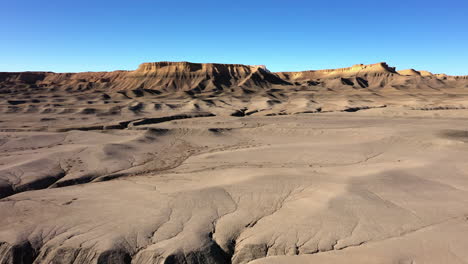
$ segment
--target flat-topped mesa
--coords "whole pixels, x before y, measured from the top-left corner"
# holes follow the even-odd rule
[[[422,70],[418,72],[422,75],[420,76],[433,76],[434,74],[428,71]]]
[[[267,70],[265,66],[254,66],[238,64],[197,63],[185,62],[164,62],[158,62],[144,63],[139,66],[138,69],[128,74],[128,80],[133,79],[132,86],[148,89],[177,90],[189,91],[191,90],[195,91],[221,89],[228,87],[242,86],[249,87],[267,87],[276,84],[289,84]],[[130,85],[123,85],[121,89],[129,89]]]
[[[408,69],[404,70],[397,71],[398,73],[398,74],[406,76],[416,76],[429,77],[436,76],[436,75],[428,71],[424,71],[424,70],[419,71],[414,69]]]
[[[344,77],[352,77],[364,75],[386,75],[399,74],[395,71],[395,67],[390,67],[384,62],[373,64],[367,65],[361,64],[357,64],[350,67],[334,69],[317,70],[294,72],[286,72],[278,73],[279,76],[288,80],[298,81],[302,80],[313,79],[329,78]]]
[[[458,85],[454,82],[464,82],[468,76],[450,76],[443,74],[433,74],[427,71],[419,71],[411,69],[396,72],[394,67],[390,67],[384,62],[368,65],[358,64],[346,68],[292,72],[282,72],[276,73],[270,72],[264,65],[252,65],[207,63],[175,62],[157,62],[143,63],[134,71],[91,72],[69,73],[37,72],[0,72],[0,93],[17,92],[21,89],[28,89],[41,90],[45,89],[69,91],[106,90],[113,91],[132,90],[149,90],[158,91],[158,93],[151,92],[150,94],[158,94],[165,93],[180,96],[180,92],[185,92],[191,96],[202,93],[215,91],[217,93],[223,91],[238,94],[253,94],[261,91],[265,88],[281,88],[285,86],[318,86],[333,88],[345,87],[364,88],[376,88],[395,85],[399,86],[407,80],[424,80],[423,82],[436,82],[436,79],[449,82],[451,86]],[[443,83],[431,83],[432,86],[443,86]],[[421,82],[415,82],[415,85],[422,86]]]
[[[36,87],[49,88],[62,88],[70,91],[90,89],[109,89],[113,91],[143,89],[158,90],[163,92],[188,91],[195,93],[238,87],[253,88],[257,87],[262,88],[274,85],[284,85],[290,84],[267,70],[265,66],[253,66],[238,64],[199,63],[183,62],[163,62],[142,63],[135,71],[94,72],[68,73],[39,72],[7,73],[0,73],[0,87],[20,87],[32,88]]]
[[[161,62],[155,62],[143,63],[139,65],[138,69],[133,72],[135,74],[162,73],[179,73],[202,72],[206,72],[210,73],[215,72],[235,72],[239,74],[245,73],[249,74],[250,72],[255,70],[259,68],[267,69],[263,66],[254,66],[238,64],[229,64],[209,63],[205,63],[179,62],[173,62],[163,61]]]
[[[188,62],[171,62],[164,61],[160,62],[152,62],[144,63],[140,64],[138,68],[133,73],[137,74],[141,74],[157,72],[163,69],[167,71],[179,72],[188,71],[190,72],[199,70],[201,68],[201,64],[192,63]]]
[[[397,73],[403,76],[410,76],[425,77],[436,78],[440,80],[448,80],[463,81],[468,79],[468,75],[462,76],[453,76],[441,73],[442,74],[435,74],[431,72],[422,70],[420,71],[412,69],[408,69],[404,70],[401,70]]]
[[[327,74],[331,75],[336,74],[343,74],[372,73],[396,73],[395,68],[396,67],[389,67],[386,62],[381,62],[379,63],[367,65],[361,64],[357,64],[350,67],[334,69],[316,70],[315,73],[320,74]]]
[[[413,69],[408,69],[404,70],[396,71],[399,73],[397,74],[408,76],[422,76],[421,72],[419,71],[417,71]]]

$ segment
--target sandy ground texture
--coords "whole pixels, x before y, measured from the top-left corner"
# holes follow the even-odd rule
[[[197,81],[209,65],[159,64],[143,64],[136,72],[116,72],[116,81],[101,79],[102,87],[85,79],[98,78],[95,73],[76,83],[70,83],[74,75],[61,75],[46,85],[47,74],[39,78],[12,73],[1,75],[0,124],[0,263],[165,263],[169,264],[274,263],[468,263],[468,257],[468,123],[468,80],[464,77],[450,77],[411,70],[398,72],[384,64],[359,65],[344,69],[293,73],[271,73],[259,66],[227,66],[228,78],[218,64],[215,68],[223,77],[221,86],[203,90]],[[173,91],[118,88],[128,74],[137,75],[141,82],[182,89]],[[191,95],[187,89],[195,84],[201,89]],[[174,67],[161,72],[160,67]],[[88,81],[87,89],[79,86]]]

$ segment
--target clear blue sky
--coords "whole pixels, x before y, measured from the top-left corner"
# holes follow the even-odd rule
[[[392,1],[326,0],[312,1],[292,0],[288,1],[264,0],[199,1],[91,0],[1,0],[0,11],[0,71],[49,70],[59,72],[90,71],[106,71],[120,69],[135,69],[141,62],[160,61],[177,61],[264,64],[272,71],[293,71],[313,69],[344,67],[359,63],[367,64],[385,61],[398,69],[413,68],[458,75],[468,75],[468,0],[421,0]]]

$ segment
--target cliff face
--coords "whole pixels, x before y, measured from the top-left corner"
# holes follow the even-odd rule
[[[142,63],[137,70],[127,75],[128,82],[138,84],[140,88],[153,89],[168,91],[180,90],[198,92],[204,91],[221,90],[232,87],[268,87],[274,84],[288,84],[274,74],[259,66],[252,66],[236,64],[216,64],[208,63],[204,64],[184,62],[157,62],[155,63]],[[128,84],[125,88],[129,88]]]
[[[397,86],[403,83],[407,85],[418,85],[424,87],[433,86],[442,87],[447,84],[438,81],[451,82],[457,82],[466,81],[467,76],[448,76],[444,74],[435,74],[425,71],[417,71],[412,69],[399,71],[383,62],[369,65],[359,64],[346,68],[308,71],[271,73],[265,66],[253,66],[237,64],[196,63],[184,62],[155,62],[142,64],[134,71],[64,73],[42,72],[8,72],[0,73],[0,88],[3,93],[7,93],[11,89],[17,92],[18,88],[33,89],[41,88],[50,89],[59,89],[67,91],[77,91],[97,89],[105,89],[111,91],[140,90],[151,90],[163,93],[171,93],[183,91],[194,94],[206,92],[219,92],[225,90],[247,89],[270,88],[276,86],[307,86],[320,84],[325,87],[336,88],[343,86],[351,86],[359,88]]]
[[[384,89],[388,90],[393,89],[399,90],[403,89],[425,89],[427,90],[443,88],[448,88],[463,85],[466,80],[466,76],[449,76],[445,74],[433,74],[427,71],[417,71],[412,69],[397,71],[395,67],[388,66],[384,61],[380,63],[372,64],[368,65],[358,64],[351,67],[335,69],[295,72],[285,72],[277,73],[281,78],[289,82],[300,85],[315,84],[319,83],[328,88],[336,89],[348,86],[356,88]]]
[[[219,90],[232,87],[267,87],[277,84],[289,84],[262,66],[252,66],[236,64],[207,64],[183,62],[156,62],[154,63],[143,63],[134,71],[94,72],[70,73],[35,72],[9,73],[0,73],[0,87],[6,88],[11,87],[31,87],[60,88],[72,90],[79,90],[97,88],[115,90],[113,91],[143,89],[158,90],[164,92],[186,91],[197,92]]]
[[[410,76],[422,76],[422,73],[419,71],[417,71],[413,69],[408,69],[406,70],[402,70],[397,72],[401,75]],[[432,76],[432,74],[427,74],[430,72],[425,72],[426,74],[426,76]]]
[[[278,73],[281,77],[288,80],[297,81],[307,80],[314,79],[331,78],[342,77],[351,77],[367,75],[375,76],[380,75],[385,75],[398,74],[393,67],[389,67],[386,63],[382,62],[381,63],[371,64],[369,65],[357,64],[351,67],[335,69],[315,70],[310,71],[290,72],[284,72]]]

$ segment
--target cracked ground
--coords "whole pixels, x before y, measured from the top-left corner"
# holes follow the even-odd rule
[[[268,117],[219,117],[207,116],[143,125],[136,128],[84,131],[79,130],[2,132],[0,151],[0,263],[265,263],[468,263],[468,225],[468,145],[466,124],[462,119],[434,116],[385,118],[384,110],[367,110],[356,113],[331,113]]]

